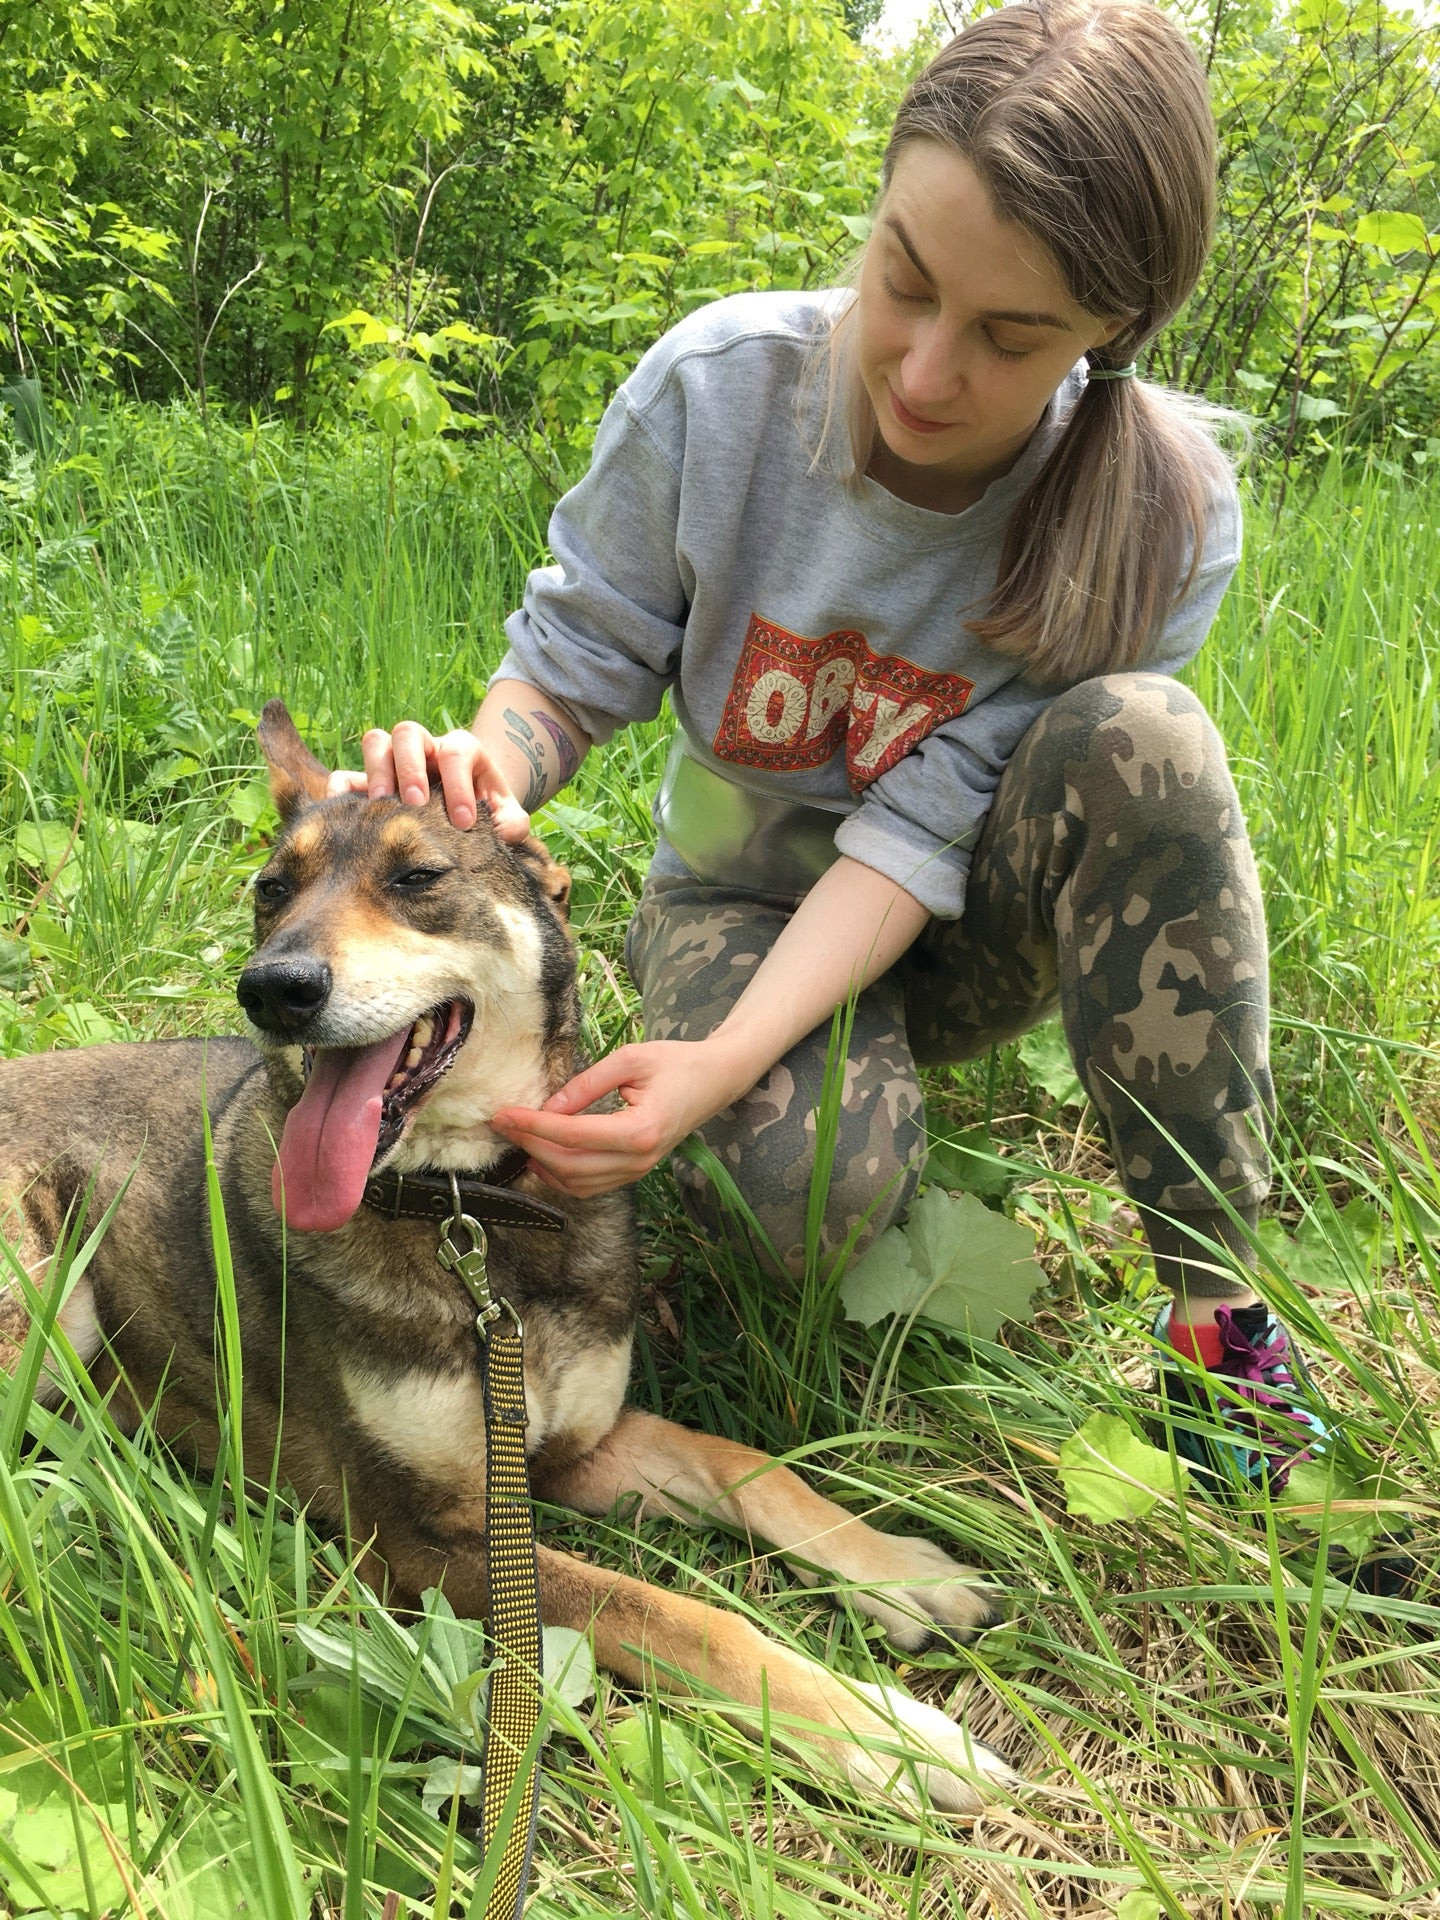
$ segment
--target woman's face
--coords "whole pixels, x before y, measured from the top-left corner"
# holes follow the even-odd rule
[[[900,150],[864,255],[858,293],[857,365],[879,429],[869,474],[899,498],[940,511],[960,512],[1011,466],[1029,439],[1053,393],[1082,354],[1113,339],[1124,322],[1094,316],[1073,303],[1048,252],[1018,226],[995,217],[988,194],[970,163],[940,143],[916,140]]]

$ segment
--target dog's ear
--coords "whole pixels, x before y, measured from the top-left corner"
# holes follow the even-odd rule
[[[514,846],[514,852],[530,870],[539,883],[542,891],[562,921],[568,923],[568,909],[572,884],[569,870],[555,861],[539,838],[532,834]]]
[[[328,790],[329,773],[304,744],[283,701],[273,698],[264,706],[257,730],[260,747],[268,765],[272,798],[283,822],[287,825],[306,805],[325,798]]]

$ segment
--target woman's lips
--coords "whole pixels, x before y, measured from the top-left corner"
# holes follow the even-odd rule
[[[899,424],[908,430],[917,433],[932,434],[949,430],[952,423],[928,420],[911,412],[898,397],[892,388],[887,390],[892,410]]]

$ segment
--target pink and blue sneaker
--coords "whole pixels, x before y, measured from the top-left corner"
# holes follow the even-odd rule
[[[1164,1304],[1152,1329],[1161,1353],[1157,1384],[1175,1449],[1212,1491],[1283,1490],[1293,1467],[1324,1452],[1329,1430],[1301,1359],[1286,1330],[1263,1303],[1233,1309],[1223,1302],[1216,1305],[1214,1325],[1171,1327],[1173,1302]]]

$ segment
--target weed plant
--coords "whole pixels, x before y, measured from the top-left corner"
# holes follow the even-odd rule
[[[1068,1512],[1059,1448],[1097,1410],[1144,1429],[1154,1280],[1087,1115],[1056,1097],[1022,1047],[930,1083],[933,1129],[987,1143],[993,1198],[1034,1225],[1046,1279],[1032,1322],[968,1344],[919,1319],[865,1330],[844,1319],[831,1272],[788,1289],[685,1228],[666,1174],[643,1183],[646,1282],[636,1401],[781,1454],[882,1527],[926,1533],[1005,1581],[1011,1617],[972,1646],[899,1662],[840,1592],[806,1587],[750,1543],[669,1525],[542,1515],[551,1542],[720,1600],[854,1677],[895,1676],[1006,1751],[1035,1785],[971,1824],[856,1799],[705,1702],[626,1694],[603,1675],[593,1702],[553,1698],[532,1914],[543,1920],[610,1914],[909,1920],[1234,1920],[1440,1913],[1440,1618],[1431,1577],[1437,1514],[1436,887],[1440,496],[1435,482],[1340,466],[1251,507],[1248,557],[1194,678],[1226,734],[1263,871],[1275,958],[1279,1178],[1260,1244],[1267,1291],[1299,1330],[1343,1433],[1297,1503],[1164,1501],[1143,1521],[1104,1524]],[[272,824],[252,745],[258,706],[282,693],[322,755],[355,761],[358,730],[374,719],[465,720],[499,651],[501,621],[543,545],[544,510],[520,462],[489,445],[409,463],[391,507],[376,445],[117,409],[80,421],[42,469],[0,442],[0,622],[7,745],[0,781],[0,1019],[6,1051],[236,1028],[232,985],[247,944],[246,888]],[[10,1258],[37,1328],[0,1410],[0,1867],[11,1913],[375,1917],[481,1911],[472,1808],[453,1790],[474,1760],[478,1633],[435,1600],[421,1621],[393,1620],[355,1580],[345,1546],[312,1534],[265,1462],[232,1451],[213,1483],[189,1480],[148,1430],[126,1439],[61,1351],[73,1422],[33,1404],[44,1344],[105,1223],[77,1220],[39,1295]],[[574,871],[590,1044],[598,1051],[637,1030],[619,947],[651,843],[647,801],[665,748],[662,722],[595,754],[540,825]],[[1376,1597],[1352,1573],[1387,1530],[1405,1533],[1419,1576],[1405,1597]],[[237,1334],[218,1218],[220,1376],[237,1384]]]

